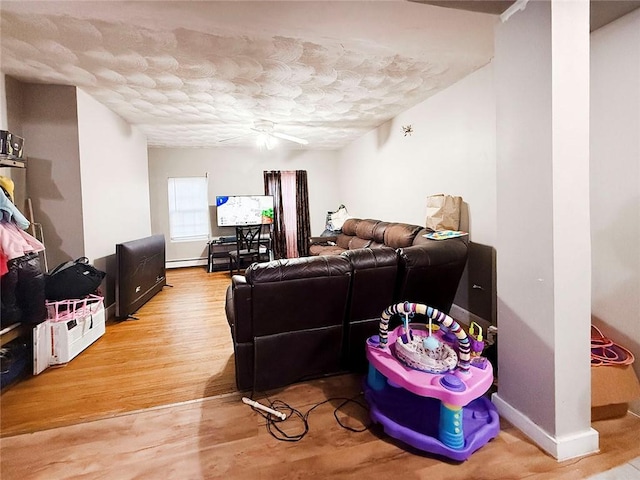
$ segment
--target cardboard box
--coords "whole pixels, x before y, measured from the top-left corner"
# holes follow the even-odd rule
[[[591,420],[593,421],[624,416],[628,410],[629,402],[640,398],[640,383],[633,369],[633,365],[627,366],[597,366],[591,367],[591,398],[592,396]]]

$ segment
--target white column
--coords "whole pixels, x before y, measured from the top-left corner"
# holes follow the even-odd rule
[[[497,268],[499,351],[499,389],[494,400],[501,414],[528,435],[542,448],[561,461],[598,450],[598,435],[590,426],[590,374],[589,351],[590,299],[589,160],[589,0],[531,1],[497,28],[495,62],[497,102]]]

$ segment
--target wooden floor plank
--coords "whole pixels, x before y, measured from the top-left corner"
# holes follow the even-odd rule
[[[224,296],[230,278],[227,272],[209,274],[201,267],[167,270],[167,281],[174,287],[166,287],[136,313],[137,320],[109,322],[104,336],[66,365],[49,369],[38,376],[29,378],[9,387],[0,398],[2,436],[33,431],[150,407],[185,401],[235,391],[233,352],[229,330],[224,312]]]
[[[309,433],[299,442],[279,442],[267,432],[264,419],[242,403],[239,393],[120,415],[110,418],[0,439],[3,479],[99,478],[228,479],[371,478],[462,479],[558,479],[562,480],[581,479],[625,463],[640,455],[639,435],[640,419],[633,416],[593,423],[601,435],[601,453],[559,463],[535,446],[515,428],[503,421],[500,435],[463,462],[434,457],[407,447],[389,438],[376,426],[358,434],[341,428],[333,416],[338,402],[327,402],[309,413]],[[328,378],[289,387],[272,393],[271,398],[281,399],[302,412],[336,392],[356,397],[360,390],[360,378],[348,375]],[[358,422],[366,419],[366,413],[356,412],[352,414]]]
[[[592,425],[600,434],[600,453],[559,463],[504,420],[499,435],[464,462],[456,462],[412,449],[388,437],[376,424],[361,433],[342,429],[333,415],[342,398],[361,398],[362,377],[355,375],[343,375],[305,382],[255,397],[264,403],[280,399],[304,414],[315,405],[332,398],[309,413],[309,433],[298,442],[282,442],[269,435],[264,418],[240,401],[243,394],[235,391],[232,347],[224,313],[224,292],[229,282],[228,273],[206,274],[202,268],[169,270],[169,282],[176,286],[165,289],[138,312],[140,320],[110,323],[105,336],[63,368],[56,368],[12,386],[1,395],[2,435],[0,439],[0,478],[9,480],[75,478],[223,479],[380,478],[426,479],[530,479],[579,480],[623,464],[640,456],[640,418],[633,416],[596,422]],[[368,412],[352,403],[338,412],[341,419],[354,428],[368,424]],[[292,417],[281,424],[284,431],[292,435],[301,432],[304,424]]]

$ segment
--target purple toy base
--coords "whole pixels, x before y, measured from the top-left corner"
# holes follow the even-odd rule
[[[450,458],[457,461],[464,461],[473,453],[498,435],[500,430],[499,417],[494,405],[484,397],[477,398],[463,408],[463,416],[464,448],[454,449],[443,444],[438,438],[439,433],[440,401],[434,398],[419,396],[401,388],[386,386],[381,392],[371,389],[365,380],[364,385],[365,397],[370,407],[370,416],[373,421],[382,425],[386,434],[420,450]]]

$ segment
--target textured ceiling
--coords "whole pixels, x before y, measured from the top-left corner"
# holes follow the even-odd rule
[[[596,30],[640,7],[640,0],[590,0],[590,31]],[[478,12],[500,15],[515,3],[515,0],[408,0],[414,2]]]
[[[377,1],[227,2],[186,0],[169,2],[71,1],[22,2],[1,1],[1,70],[22,81],[75,85],[145,132],[150,146],[186,147],[255,146],[254,126],[264,119],[275,123],[275,131],[306,139],[310,149],[338,149],[489,62],[493,54],[493,29],[498,17],[402,1]],[[280,144],[289,148],[302,148],[298,144],[281,140]]]

